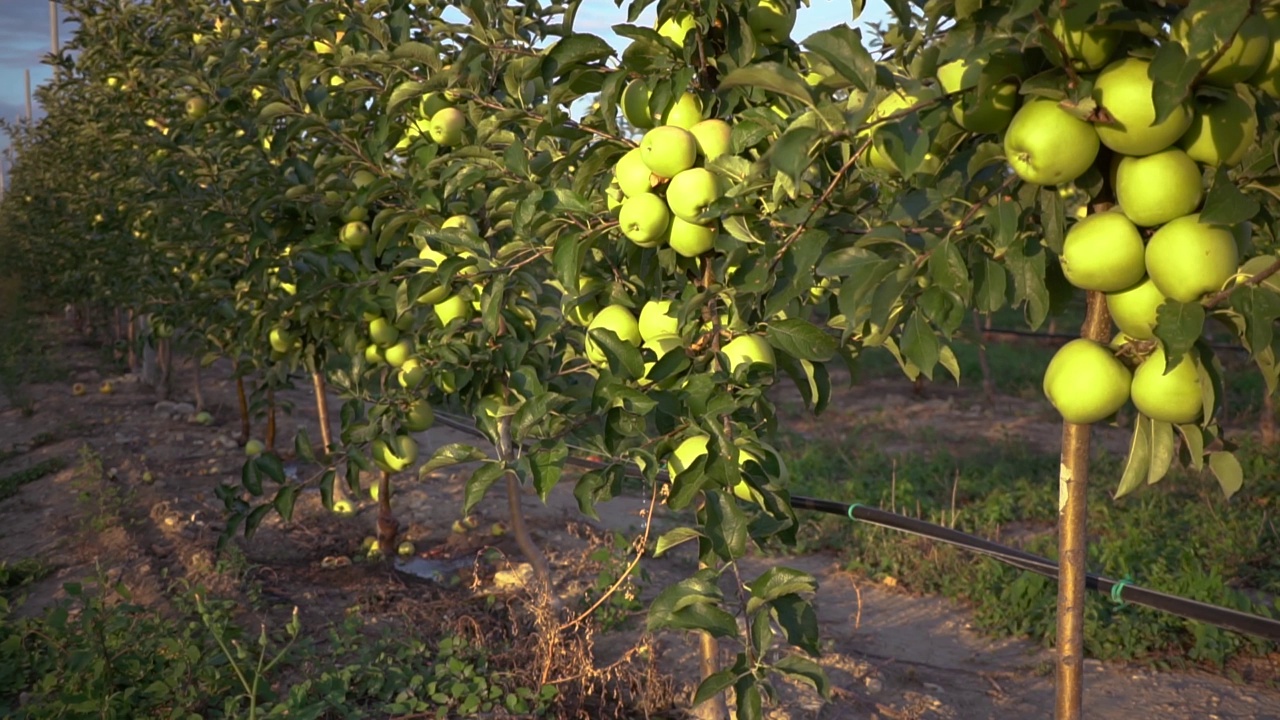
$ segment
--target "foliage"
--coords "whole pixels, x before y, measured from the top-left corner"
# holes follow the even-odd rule
[[[1184,38],[1169,35],[1179,8],[1158,0],[889,3],[891,20],[871,33],[839,25],[798,41],[761,23],[756,0],[658,1],[659,31],[633,24],[652,0],[634,0],[617,32],[631,42],[621,53],[574,24],[582,3],[376,0],[66,1],[79,28],[38,97],[48,117],[11,131],[18,159],[0,215],[5,251],[34,290],[66,302],[131,308],[150,317],[154,331],[180,333],[209,360],[225,356],[256,379],[259,400],[306,372],[341,394],[340,432],[322,454],[328,470],[314,480],[332,508],[336,486],[359,491],[362,471],[400,472],[415,461],[421,402],[474,419],[491,448],[448,446],[418,465],[417,478],[450,464],[479,461],[466,489],[465,513],[500,479],[514,477],[546,497],[572,454],[599,454],[611,465],[576,477],[574,492],[584,514],[620,490],[625,467],[639,465],[649,483],[671,480],[663,499],[671,509],[694,508],[696,522],[659,539],[659,547],[696,539],[702,570],[660,592],[649,609],[648,627],[703,631],[738,643],[733,663],[705,680],[695,700],[733,688],[741,718],[759,717],[774,671],[826,688],[818,665],[812,576],[780,569],[739,583],[727,599],[717,583],[753,545],[793,541],[799,525],[785,490],[792,476],[776,451],[777,417],[769,393],[781,370],[816,412],[829,401],[831,362],[855,366],[866,350],[886,350],[909,378],[961,371],[951,341],[979,313],[1015,308],[1033,329],[1078,298],[1060,261],[1069,227],[1119,200],[1105,151],[1053,188],[1027,173],[1013,125],[976,130],[966,108],[1002,93],[1047,109],[1096,153],[1100,138],[1124,132],[1130,103],[1102,98],[1097,62],[1072,55],[1056,25],[1107,33],[1106,46],[1152,59],[1140,105],[1163,123],[1191,116],[1186,102],[1223,99],[1216,63],[1254,10],[1247,0],[1192,0],[1186,13],[1208,12]],[[1161,305],[1153,339],[1126,343],[1118,352],[1132,365],[1164,347],[1172,361],[1196,364],[1197,420],[1177,424],[1140,416],[1120,495],[1161,479],[1174,461],[1215,472],[1228,496],[1240,489],[1244,473],[1218,423],[1220,365],[1200,339],[1207,319],[1226,326],[1249,351],[1273,390],[1280,375],[1272,323],[1280,314],[1272,262],[1233,276],[1234,252],[1228,276]],[[1267,122],[1235,166],[1201,169],[1202,221],[1232,227],[1236,250],[1256,261],[1275,245],[1276,127]],[[270,513],[290,517],[302,484],[287,480],[279,456],[269,453],[246,461],[240,482],[220,487],[230,532],[252,533]],[[729,152],[680,161],[663,162],[655,129],[638,184],[621,177],[640,125],[675,121],[692,103],[702,116],[731,121]],[[660,215],[686,201],[658,165],[695,169],[718,188],[684,221],[710,248],[676,243],[676,222],[649,238],[621,219],[637,193]],[[669,301],[675,330],[643,345],[627,323],[650,302]],[[1020,68],[990,72],[944,93],[943,68],[1013,56]],[[658,477],[674,448],[701,437],[707,449],[674,478]],[[1270,117],[1277,100],[1256,80],[1245,103],[1256,117]],[[305,433],[293,445],[302,460],[316,456]],[[777,640],[798,651],[770,663]],[[401,372],[411,358],[423,377]]]

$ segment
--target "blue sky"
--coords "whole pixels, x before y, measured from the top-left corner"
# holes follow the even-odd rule
[[[25,114],[24,69],[31,70],[33,88],[50,78],[51,70],[40,61],[49,50],[48,0],[0,0],[0,116],[12,122]],[[810,0],[810,7],[800,9],[793,37],[799,40],[819,30],[845,23],[852,24],[852,0]],[[600,35],[620,49],[624,43],[610,31],[610,27],[626,20],[625,2],[622,8],[615,7],[613,0],[587,0],[578,15],[577,30]],[[884,0],[869,0],[859,23],[881,19],[886,15]],[[638,22],[652,24],[655,7],[651,6]],[[64,25],[59,31],[63,42],[72,33]],[[0,136],[0,149],[8,145],[7,137]],[[40,110],[38,105],[35,110],[38,117]]]

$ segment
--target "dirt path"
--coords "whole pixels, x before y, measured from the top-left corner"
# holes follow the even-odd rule
[[[188,408],[160,405],[147,387],[116,377],[111,395],[98,393],[100,355],[55,326],[71,376],[65,384],[32,387],[37,412],[26,418],[15,408],[0,405],[0,478],[53,457],[66,458],[67,468],[25,485],[0,504],[0,561],[39,557],[57,567],[56,573],[30,587],[25,613],[37,612],[62,596],[63,582],[102,575],[129,587],[137,603],[164,605],[166,584],[175,576],[203,584],[215,592],[239,594],[251,578],[273,612],[303,606],[305,627],[321,628],[353,603],[400,616],[424,617],[447,598],[371,562],[326,570],[324,558],[351,556],[374,525],[375,504],[363,498],[354,518],[338,518],[321,510],[318,493],[304,494],[292,524],[269,519],[254,542],[243,543],[244,562],[219,562],[212,550],[223,521],[215,487],[238,474],[244,455],[230,440],[237,432],[233,387],[226,366],[216,365],[205,372],[205,394],[216,421],[209,428],[188,422]],[[826,705],[808,688],[781,686],[782,701],[768,712],[772,718],[1018,718],[1051,716],[1053,683],[1049,653],[1020,641],[993,641],[970,630],[965,609],[940,599],[916,597],[842,572],[833,558],[814,555],[782,560],[754,557],[742,562],[744,577],[752,577],[776,561],[814,573],[821,583],[816,604],[826,651],[822,660],[836,692]],[[1086,716],[1103,719],[1280,718],[1280,692],[1201,673],[1159,673],[1122,665],[1089,662]],[[1053,424],[1038,404],[1015,398],[1001,399],[1003,424],[996,428],[959,393],[935,389],[924,399],[912,397],[907,384],[878,381],[834,401],[829,419],[796,430],[819,435],[853,419],[904,435],[904,449],[923,418],[944,432],[982,437],[992,432],[1051,443]],[[522,498],[537,540],[550,554],[567,601],[577,602],[599,567],[585,559],[613,529],[632,534],[642,527],[649,498],[625,496],[600,506],[601,521],[587,521],[578,512],[570,483],[561,483],[545,505],[530,493]],[[513,540],[487,531],[505,518],[505,500],[495,491],[480,505],[475,531],[455,533],[466,470],[453,467],[420,484],[408,484],[396,491],[395,506],[406,534],[425,555],[470,558],[489,546],[517,559]],[[695,666],[692,637],[672,634],[659,639],[658,667],[673,677],[689,678]],[[279,394],[294,410],[282,423],[279,447],[290,448],[294,424],[303,422],[317,438],[312,400],[304,388]],[[679,552],[644,565],[652,580],[641,589],[641,600],[652,597],[665,581],[688,571],[692,558]],[[601,661],[637,641],[634,621],[598,639]],[[439,427],[424,434],[424,455],[441,445],[469,438]],[[661,507],[653,519],[656,532],[681,520]],[[188,375],[179,377],[177,400],[189,399]],[[70,394],[71,382],[85,382],[90,392],[80,398]]]

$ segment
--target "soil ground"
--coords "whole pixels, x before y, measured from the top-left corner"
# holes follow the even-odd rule
[[[142,383],[103,370],[104,354],[51,320],[45,329],[69,373],[67,382],[27,387],[34,415],[0,403],[0,452],[0,478],[52,457],[66,458],[67,468],[30,483],[0,504],[0,560],[42,559],[57,570],[27,589],[29,599],[20,612],[33,615],[63,596],[63,583],[94,577],[100,567],[108,579],[128,586],[136,603],[164,606],[166,583],[181,577],[233,598],[251,575],[270,613],[301,607],[304,628],[317,633],[354,603],[409,621],[437,612],[461,591],[429,590],[382,563],[333,564],[333,558],[350,557],[373,530],[376,504],[363,498],[354,517],[340,518],[321,509],[318,492],[305,493],[290,524],[268,519],[254,541],[238,542],[247,561],[232,573],[214,555],[223,515],[214,488],[237,477],[245,455],[233,441],[239,429],[230,367],[218,363],[204,371],[204,397],[216,421],[209,426],[194,425]],[[972,631],[965,608],[938,598],[920,597],[843,572],[834,556],[811,555],[781,559],[752,557],[742,565],[747,578],[775,563],[798,567],[816,575],[821,585],[815,601],[826,649],[822,659],[835,691],[827,703],[806,687],[783,686],[770,718],[1050,718],[1053,699],[1052,663],[1049,652],[1021,641],[996,641]],[[922,427],[931,429],[930,442],[969,443],[985,438],[1015,437],[1048,449],[1057,446],[1059,427],[1041,402],[1001,396],[997,420],[971,391],[933,387],[921,398],[906,381],[879,380],[838,392],[829,411],[818,421],[793,420],[797,433],[836,438],[854,422],[903,431],[900,452],[911,452]],[[1198,672],[1158,672],[1138,667],[1089,661],[1084,715],[1092,719],[1280,718],[1280,691]],[[424,558],[466,560],[493,546],[515,561],[520,556],[510,535],[493,536],[488,529],[507,518],[505,498],[495,488],[477,510],[478,527],[467,534],[453,531],[461,508],[465,468],[451,468],[396,490],[394,505],[403,530]],[[558,485],[545,505],[530,492],[522,498],[535,540],[548,550],[566,605],[576,601],[599,569],[584,558],[613,530],[631,534],[644,527],[649,498],[628,494],[599,507],[599,522],[582,518],[568,482]],[[657,669],[680,690],[697,671],[693,636],[670,634],[658,638]],[[295,425],[304,424],[317,439],[314,405],[305,384],[276,398],[294,408],[281,422],[278,447],[290,449]],[[651,581],[641,589],[644,601],[668,580],[688,572],[693,557],[679,551],[644,564]],[[636,619],[594,638],[598,664],[619,656],[640,638]],[[421,436],[424,456],[444,444],[470,440],[461,433],[437,426]],[[179,365],[174,400],[190,402],[191,367]],[[655,534],[679,519],[659,506],[652,519]],[[86,446],[101,459],[101,473],[86,473]],[[1125,443],[1126,437],[1104,434],[1100,444]],[[72,395],[74,381],[88,386],[85,396]],[[102,380],[112,380],[113,393],[97,392]],[[92,522],[110,516],[123,522]]]

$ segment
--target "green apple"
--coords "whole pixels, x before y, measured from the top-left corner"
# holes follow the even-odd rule
[[[354,515],[355,509],[351,502],[345,499],[335,501],[333,505],[333,512],[338,515],[348,517]]]
[[[724,120],[713,118],[696,123],[690,130],[695,138],[699,150],[705,161],[709,162],[723,155],[731,154],[732,148],[732,127]]]
[[[577,301],[565,315],[566,319],[576,325],[586,327],[599,311],[600,307],[598,298],[595,294],[602,286],[602,282],[596,278],[585,276],[579,276]]]
[[[644,376],[638,381],[642,385],[648,385],[652,383],[647,377],[657,363],[668,353],[682,347],[682,339],[677,335],[671,334],[669,335],[661,335],[645,340],[642,347],[651,350],[655,355],[655,361],[644,363]]]
[[[689,222],[697,221],[707,208],[721,196],[720,179],[709,170],[694,167],[676,174],[671,180],[666,191],[667,204],[675,216]]]
[[[1073,286],[1086,290],[1109,292],[1122,291],[1140,281],[1145,276],[1144,241],[1135,224],[1120,212],[1113,210],[1091,215],[1073,225],[1065,237],[1061,260],[1062,269],[1067,279]]]
[[[284,353],[288,352],[294,348],[298,340],[294,334],[283,328],[278,327],[272,329],[269,333],[269,341],[271,348],[277,352]]]
[[[421,365],[417,359],[409,358],[400,367],[398,374],[398,382],[402,388],[411,390],[419,388],[427,376],[427,369]]]
[[[1099,137],[1091,124],[1074,116],[1053,100],[1039,97],[1029,100],[1016,112],[1005,134],[1004,147],[1007,160],[1022,180],[1039,185],[1056,185],[1068,183],[1079,177],[1093,165],[1099,151]]]
[[[402,368],[405,363],[409,360],[411,355],[415,352],[415,345],[410,339],[402,339],[385,350],[383,355],[388,365],[394,368]]]
[[[615,179],[623,192],[628,198],[651,192],[653,173],[645,162],[641,148],[637,147],[630,150],[621,157],[615,165],[614,171]]]
[[[405,412],[401,427],[410,432],[422,432],[430,428],[434,421],[434,413],[430,404],[425,400],[418,399],[411,403]]]
[[[441,263],[447,259],[446,255],[426,245],[419,252],[419,259],[427,260],[431,263],[421,267],[418,272],[429,272],[434,273]],[[435,304],[446,298],[450,290],[450,286],[443,284],[430,289],[417,298],[417,304]]]
[[[663,336],[678,335],[679,330],[677,317],[671,314],[672,300],[650,300],[643,305],[639,314],[638,327],[641,337],[644,341],[651,341]]]
[[[402,541],[397,547],[397,554],[403,557],[411,556],[415,553],[416,549],[414,544],[409,541]]]
[[[703,106],[700,98],[695,94],[688,92],[684,92],[662,120],[662,124],[688,130],[703,120]]]
[[[659,23],[656,28],[660,36],[670,39],[677,45],[683,47],[687,34],[697,29],[696,20],[692,13],[686,12],[679,12]]]
[[[695,138],[688,130],[671,125],[662,125],[646,132],[639,147],[644,164],[653,174],[663,178],[673,178],[678,174],[693,167],[697,158],[697,146]],[[618,180],[622,184],[622,176]]]
[[[1238,271],[1241,281],[1247,281],[1257,274],[1271,267],[1277,260],[1276,255],[1261,255],[1249,259],[1242,264]],[[1260,284],[1261,287],[1276,293],[1280,293],[1280,274],[1273,274],[1264,279]]]
[[[196,96],[188,99],[185,104],[185,110],[188,117],[192,119],[199,119],[205,117],[208,111],[208,102],[202,97]]]
[[[721,351],[729,360],[729,374],[734,374],[742,367],[758,364],[764,364],[773,369],[776,365],[776,358],[773,349],[762,335],[747,334],[738,336],[722,347]]]
[[[892,116],[934,97],[936,92],[927,89],[919,93],[910,92],[903,88],[898,88],[889,94],[879,102],[868,120],[870,122]],[[900,173],[901,171],[890,157],[884,153],[873,143],[867,153],[868,162],[871,166],[887,172]],[[882,127],[889,123],[883,123],[870,130],[864,129],[858,133],[858,140],[864,140],[870,133],[873,137],[885,131]]]
[[[1224,98],[1203,97],[1196,98],[1192,123],[1178,143],[1193,160],[1207,165],[1232,167],[1241,163],[1250,147],[1255,141],[1259,127],[1258,118],[1251,96],[1247,99],[1232,89]]]
[[[619,225],[625,237],[640,247],[650,248],[660,246],[666,239],[667,231],[671,221],[671,214],[666,202],[657,196],[650,193],[643,193],[625,200],[619,213]]]
[[[1043,380],[1043,393],[1067,423],[1092,424],[1113,415],[1128,401],[1132,377],[1127,367],[1105,345],[1083,338],[1068,342],[1056,352],[1047,367]]]
[[[377,366],[385,363],[385,359],[383,356],[383,351],[379,346],[371,343],[364,348],[364,356],[367,363],[371,366]]]
[[[1050,21],[1050,31],[1066,50],[1068,56],[1066,59],[1076,71],[1095,71],[1106,65],[1118,48],[1123,34],[1118,30],[1096,25],[1075,26],[1069,24],[1064,16],[1059,14]],[[1060,65],[1065,64],[1059,56],[1056,43],[1046,43],[1045,47],[1053,61]]]
[[[937,77],[942,90],[949,94],[965,90],[978,97],[960,96],[953,101],[951,112],[956,123],[966,130],[979,133],[999,133],[1007,127],[1016,109],[1018,98],[1018,84],[1007,80],[1010,76],[1017,77],[1021,72],[1021,62],[1010,56],[998,56],[989,61],[985,59],[971,64],[962,58],[945,64],[938,68]],[[985,78],[986,82],[986,92],[977,93]]]
[[[649,106],[650,93],[642,79],[633,79],[625,87],[622,94],[620,103],[623,115],[628,122],[635,127],[642,130],[652,128],[654,124],[653,114]]]
[[[1134,57],[1127,57],[1107,65],[1095,80],[1092,97],[1112,117],[1112,123],[1096,124],[1096,131],[1102,143],[1116,152],[1127,155],[1150,155],[1173,145],[1186,131],[1191,123],[1190,106],[1185,102],[1177,106],[1168,118],[1155,124],[1155,110],[1153,98],[1154,82],[1149,76],[1150,61]]]
[[[429,92],[420,98],[419,107],[419,112],[423,118],[431,118],[444,109],[452,107],[452,103],[445,97],[444,93],[436,92]]]
[[[689,222],[677,216],[672,218],[667,240],[670,247],[683,257],[691,258],[700,256],[713,248],[715,239],[718,234],[718,222],[714,221],[708,224],[702,224]]]
[[[642,342],[637,319],[628,307],[617,305],[610,305],[600,311],[588,326],[585,351],[589,361],[598,367],[607,365],[607,357],[603,349],[591,337],[591,330],[611,330],[623,341],[639,347]]]
[[[442,326],[446,326],[455,320],[462,319],[464,323],[469,321],[474,311],[473,305],[460,295],[453,295],[436,304],[433,309]]]
[[[755,40],[759,43],[766,45],[777,44],[788,40],[796,21],[796,9],[794,0],[748,0],[747,21]]]
[[[382,439],[374,440],[371,453],[376,464],[384,471],[390,473],[395,473],[405,469],[414,463],[418,456],[418,444],[413,438],[407,435],[395,435],[390,443]]]
[[[1131,393],[1134,404],[1141,413],[1154,420],[1178,424],[1195,422],[1201,417],[1203,410],[1203,388],[1200,377],[1198,360],[1189,353],[1170,372],[1163,347],[1157,343],[1156,350],[1140,364],[1133,374]]]
[[[463,143],[463,133],[466,123],[466,116],[456,108],[448,107],[437,112],[431,118],[428,132],[433,141],[445,146],[453,147]]]
[[[366,223],[359,221],[345,223],[340,230],[339,237],[340,242],[352,251],[360,250],[367,243],[371,236],[371,232],[369,227]]]
[[[1228,46],[1224,51],[1221,42],[1194,57],[1202,63],[1215,55],[1217,59],[1204,74],[1204,80],[1211,84],[1229,88],[1251,77],[1266,62],[1268,49],[1271,43],[1267,22],[1262,15],[1251,14],[1246,17]],[[1188,55],[1192,56],[1189,36],[1194,26],[1208,18],[1205,10],[1193,12],[1185,8],[1172,21],[1169,33],[1171,40],[1183,46]]]
[[[667,472],[672,480],[708,454],[710,436],[703,434],[688,437],[677,446],[668,462]],[[740,481],[733,489],[735,496],[747,501],[752,501],[752,495],[750,487],[745,481]],[[744,466],[747,462],[758,460],[745,449],[738,447],[737,461],[740,467]]]
[[[1126,156],[1119,162],[1116,173],[1115,192],[1118,203],[1124,214],[1138,226],[1153,227],[1198,210],[1203,197],[1200,168],[1186,152],[1177,148],[1168,148],[1142,157]]]
[[[399,331],[393,323],[383,317],[380,316],[370,320],[368,328],[370,338],[380,347],[388,347],[395,343],[399,338]]]
[[[1145,260],[1148,275],[1164,296],[1183,302],[1195,302],[1205,294],[1219,290],[1236,272],[1239,262],[1237,245],[1232,231],[1228,227],[1199,223],[1199,214],[1191,214],[1172,220],[1157,230],[1148,241]]]
[[[1280,98],[1280,8],[1270,7],[1263,10],[1263,17],[1267,25],[1269,39],[1264,59],[1257,70],[1248,80],[1249,84],[1274,98]]]
[[[472,234],[479,236],[481,234],[479,225],[471,216],[458,214],[451,216],[444,221],[441,225],[441,229],[460,228],[465,230]]]
[[[251,457],[255,457],[262,454],[265,450],[265,444],[256,439],[251,439],[244,445],[244,451],[247,456]]]
[[[606,189],[606,206],[608,211],[616,215],[620,210],[626,196],[616,178],[612,178]]]

